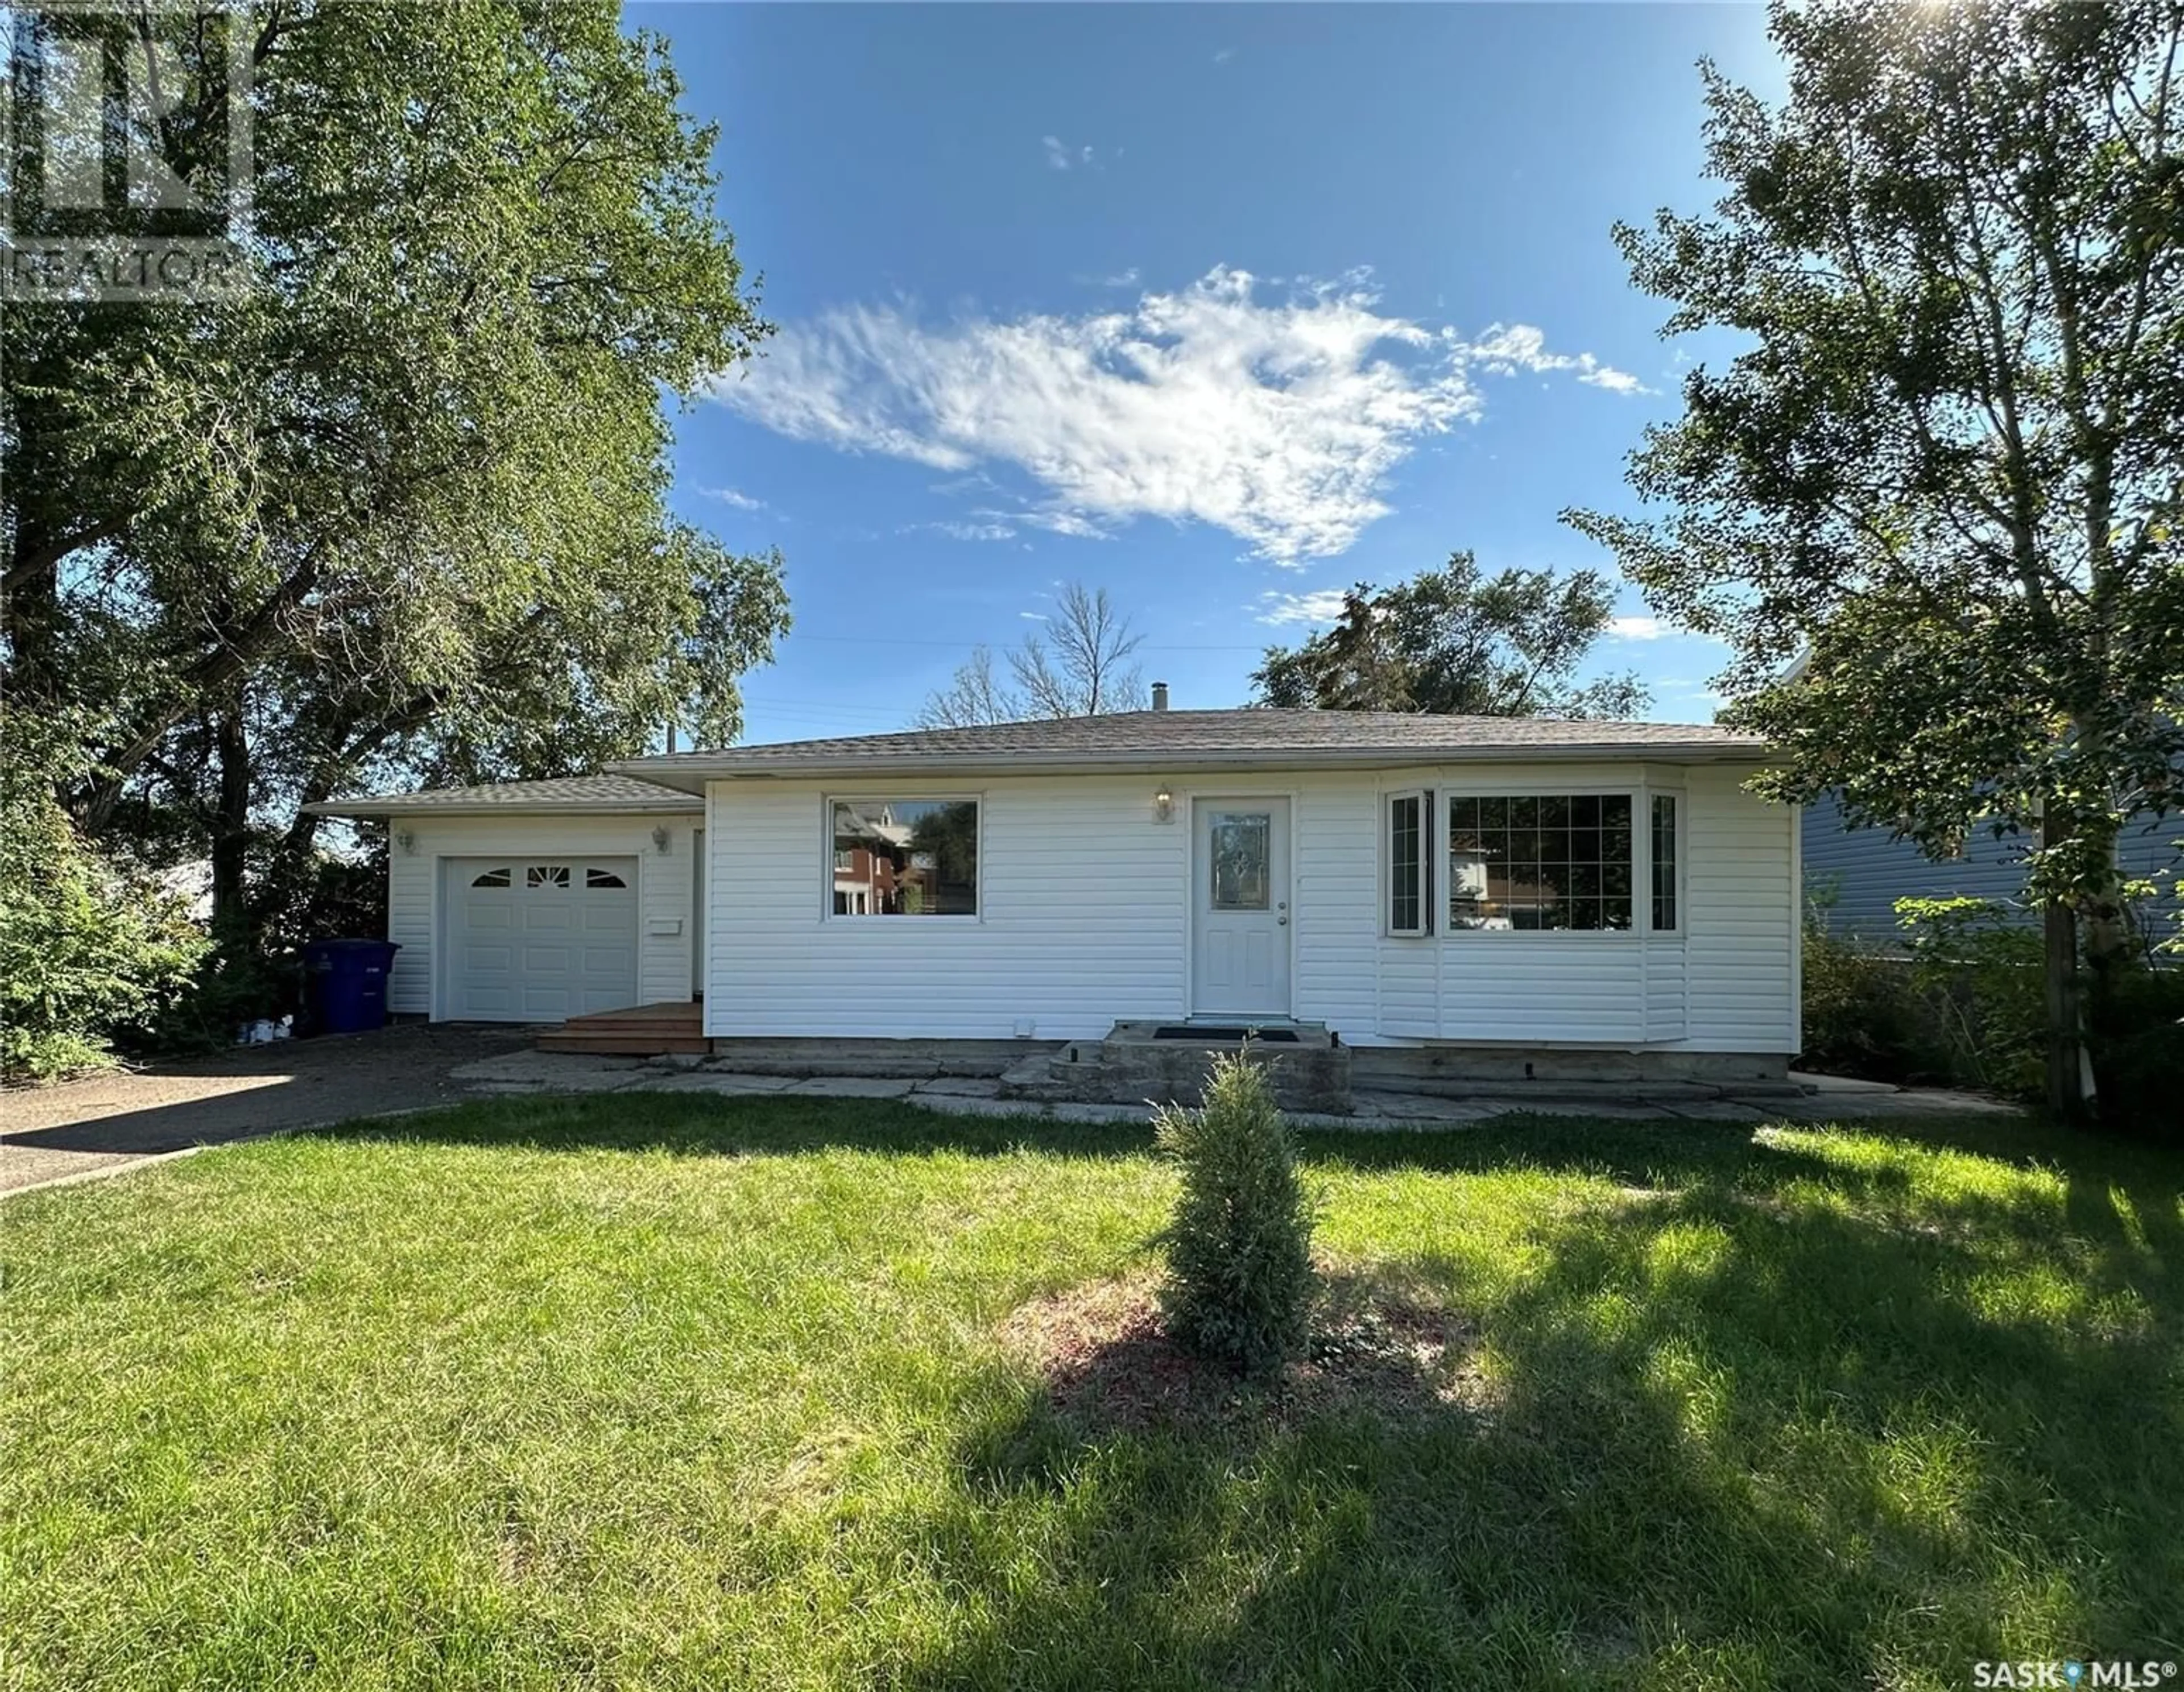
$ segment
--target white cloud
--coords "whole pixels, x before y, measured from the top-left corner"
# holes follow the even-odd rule
[[[1657,639],[1672,632],[1663,626],[1657,618],[1644,615],[1612,618],[1607,626],[1607,633],[1615,639],[1648,641]]]
[[[1388,481],[1423,439],[1482,414],[1482,377],[1531,370],[1571,372],[1585,380],[1607,370],[1590,354],[1553,353],[1537,328],[1497,325],[1478,342],[1384,313],[1364,272],[1268,298],[1250,273],[1222,267],[1173,292],[1146,292],[1125,309],[928,324],[906,305],[843,307],[779,332],[756,362],[710,385],[712,397],[782,434],[853,451],[883,454],[956,474],[989,465],[1014,467],[1039,487],[1031,510],[976,515],[1089,537],[1141,516],[1206,523],[1243,538],[1259,555],[1284,565],[1340,554],[1385,512]]]
[[[766,502],[730,487],[701,487],[695,490],[702,497],[717,501],[737,509],[753,513],[769,512],[774,509]]]
[[[1345,589],[1331,588],[1299,593],[1269,592],[1261,595],[1256,621],[1266,625],[1323,625],[1339,620],[1345,604]]]
[[[1233,47],[1224,47],[1217,51],[1212,57],[1212,63],[1217,65],[1224,64],[1233,60],[1236,55],[1236,50]]]
[[[1580,376],[1579,381],[1615,392],[1628,394],[1653,392],[1635,376],[1612,367],[1601,366]]]
[[[1542,331],[1532,326],[1494,324],[1476,341],[1462,346],[1462,354],[1492,375],[1510,376],[1521,371],[1535,373],[1574,372],[1580,381],[1624,395],[1653,392],[1633,375],[1602,363],[1591,353],[1563,354],[1546,350]]]
[[[999,542],[1014,538],[1017,531],[1007,523],[1000,521],[967,521],[944,520],[907,526],[904,532],[920,531],[939,533],[957,540],[969,542]]]
[[[1095,148],[1089,145],[1070,146],[1054,135],[1041,137],[1041,143],[1049,168],[1059,171],[1067,171],[1075,168],[1091,168],[1095,163]]]

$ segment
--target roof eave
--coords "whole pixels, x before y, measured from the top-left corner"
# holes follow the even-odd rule
[[[400,815],[504,816],[548,815],[699,815],[704,806],[665,794],[660,799],[621,801],[454,802],[420,802],[405,796],[317,802],[299,808],[304,814],[337,818],[376,819]],[[677,793],[691,791],[677,788]]]
[[[1764,745],[1658,742],[1638,745],[1624,743],[1454,749],[1326,748],[1284,750],[1180,751],[1131,754],[990,753],[977,755],[908,752],[757,764],[682,754],[677,760],[632,760],[608,765],[606,771],[698,795],[713,781],[857,779],[898,771],[927,776],[1174,773],[1332,769],[1368,770],[1430,767],[1457,764],[1618,761],[1685,763],[1756,763],[1768,756]]]

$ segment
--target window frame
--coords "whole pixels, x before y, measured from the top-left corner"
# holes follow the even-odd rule
[[[1387,790],[1380,795],[1379,820],[1381,876],[1379,894],[1381,931],[1386,938],[1428,939],[1439,932],[1434,908],[1436,882],[1433,871],[1434,857],[1440,832],[1435,820],[1435,794],[1433,789],[1423,786]],[[1415,927],[1399,927],[1395,921],[1396,868],[1394,855],[1395,807],[1407,801],[1418,804],[1418,854],[1417,863],[1418,921]]]
[[[824,791],[820,796],[818,820],[821,840],[820,921],[878,932],[903,928],[916,932],[935,927],[950,928],[979,925],[985,921],[988,795],[983,790],[924,789],[914,787],[905,788]],[[945,804],[968,803],[976,805],[975,856],[972,882],[974,909],[971,913],[944,913],[895,921],[879,912],[837,912],[834,908],[836,877],[833,813],[836,804],[865,805],[894,804]]]
[[[1681,939],[1687,934],[1685,877],[1689,824],[1688,807],[1684,792],[1680,788],[1661,787],[1647,788],[1647,827],[1645,840],[1647,888],[1646,932],[1649,935],[1671,936]],[[1654,919],[1659,895],[1658,867],[1654,854],[1653,809],[1663,800],[1671,806],[1674,851],[1669,863],[1670,877],[1667,892],[1674,921],[1668,927],[1659,927]]]
[[[1457,800],[1597,798],[1628,798],[1631,812],[1631,921],[1626,927],[1490,928],[1458,927],[1451,918],[1440,932],[1446,939],[1469,943],[1482,936],[1494,937],[1488,943],[1502,943],[1502,937],[1575,938],[1590,943],[1631,943],[1650,935],[1651,832],[1640,828],[1641,817],[1650,821],[1649,797],[1658,790],[1641,780],[1635,782],[1508,785],[1464,784],[1440,788],[1435,798],[1442,816],[1436,832],[1444,855],[1452,836],[1446,827],[1446,807]],[[1453,877],[1438,897],[1444,900],[1453,893],[1455,883]]]

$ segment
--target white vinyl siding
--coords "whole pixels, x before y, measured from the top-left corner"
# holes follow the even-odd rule
[[[1680,819],[1686,860],[1683,918],[1686,947],[1686,1044],[1696,1050],[1796,1052],[1801,1044],[1797,982],[1800,937],[1796,880],[1797,813],[1792,807],[1764,804],[1740,788],[1745,772],[1731,768],[1694,767],[1686,774],[1686,814]]]
[[[1122,1016],[1178,1017],[1184,1014],[1190,829],[1153,821],[1150,778],[1084,777],[990,782],[973,792],[951,782],[950,793],[982,803],[978,916],[945,921],[828,921],[820,895],[830,838],[825,807],[832,790],[813,782],[714,783],[707,833],[710,970],[705,997],[705,1031],[710,1036],[797,1035],[856,1038],[1010,1038],[1027,1021],[1040,1039],[1098,1036]]]
[[[1121,1018],[1178,1018],[1190,1005],[1191,796],[1287,795],[1292,803],[1293,1013],[1361,1044],[1440,1041],[1783,1053],[1796,1049],[1793,813],[1741,792],[1742,768],[1502,764],[1349,774],[994,778],[974,785],[982,804],[981,915],[957,924],[824,921],[811,893],[827,830],[823,785],[786,781],[715,782],[710,793],[706,1031],[711,1036],[1095,1038]],[[1474,932],[1394,937],[1384,930],[1386,794],[1425,788],[1437,815],[1450,793],[1650,791],[1678,793],[1682,927],[1677,933]],[[1176,822],[1155,821],[1152,794],[1162,785],[1176,793]],[[1429,853],[1442,849],[1445,817],[1430,829]]]
[[[602,864],[634,858],[638,882],[638,1003],[688,1001],[693,994],[693,836],[700,819],[697,814],[579,815],[539,813],[462,816],[398,816],[391,820],[387,938],[398,944],[389,989],[389,1009],[397,1014],[450,1016],[440,975],[439,942],[449,915],[443,906],[443,859],[493,859],[517,869],[532,863]],[[651,836],[661,826],[669,831],[669,852],[660,854]],[[399,839],[406,832],[413,840],[406,852]]]

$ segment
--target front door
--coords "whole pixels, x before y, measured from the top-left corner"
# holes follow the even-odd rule
[[[1252,1018],[1285,1018],[1290,1015],[1289,802],[1282,799],[1199,799],[1194,804],[1194,1014]]]

